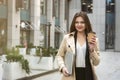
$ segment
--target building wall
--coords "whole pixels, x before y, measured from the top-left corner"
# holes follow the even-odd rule
[[[75,14],[77,12],[81,10],[81,1],[79,0],[70,0],[69,3],[69,27],[70,27],[73,17]]]
[[[105,50],[105,0],[93,0],[93,13],[88,14],[88,16],[92,25],[93,29],[97,34],[97,36],[99,39],[100,50]],[[70,0],[70,4],[68,5],[70,5],[69,10],[69,15],[70,13],[69,18],[69,27],[70,25],[72,20],[75,13],[81,11],[81,1],[79,0]]]
[[[92,24],[93,30],[96,31],[97,35],[99,39],[100,50],[105,50],[105,11],[106,3],[105,5],[106,0],[93,0],[93,12],[92,14],[88,14],[88,18],[89,17]],[[8,25],[7,45],[10,47],[20,44],[20,23],[20,13],[15,11],[15,0],[8,0],[8,12],[7,10],[8,17],[8,21],[7,25]],[[79,11],[81,11],[81,1],[79,0],[69,0],[69,13],[69,17],[68,22],[65,19],[65,15],[66,13],[62,10],[65,10],[65,6],[62,6],[63,5],[65,5],[65,0],[60,0],[60,4],[62,7],[60,7],[60,25],[58,26],[63,26],[61,27],[66,30],[63,31],[66,31],[67,28],[66,28],[67,26],[70,27],[71,22],[75,13]],[[55,17],[53,17],[52,12],[52,4],[53,4],[52,0],[48,0],[47,3],[47,17],[46,22],[51,22],[52,27],[51,29],[50,36],[51,34],[50,42],[50,46],[52,46],[54,47],[55,28]],[[31,15],[30,13],[31,19],[31,23],[38,25],[39,22],[40,24],[40,20],[39,20],[41,16],[40,13],[40,4],[39,0],[36,0],[34,3],[34,0],[30,0],[32,1],[31,6]],[[119,25],[120,27],[120,21],[119,23],[120,15],[120,5],[119,7],[120,0],[116,0],[116,4],[115,2],[116,8],[116,23],[115,32],[116,30],[115,37],[115,51],[120,51],[120,45],[118,44],[120,40],[119,33],[120,35]],[[39,37],[38,37],[40,33],[39,32],[38,26],[37,28],[38,30],[33,32],[31,35],[31,43],[32,41],[35,45],[39,45]],[[63,37],[64,36],[61,36],[61,41]],[[65,34],[61,33],[59,33],[63,35]],[[68,23],[69,23],[70,24],[65,24]],[[47,26],[47,23],[46,24]]]
[[[105,5],[106,0],[93,0],[93,13],[90,18],[92,22],[94,32],[95,30],[97,34],[97,37],[99,38],[99,42],[100,50],[105,50],[105,7],[106,3]]]
[[[115,15],[116,20],[114,21],[116,21],[115,25],[116,23],[115,27],[116,25],[115,30],[115,51],[120,51],[120,43],[119,45],[120,41],[120,36],[119,38],[120,34],[120,3],[119,5],[120,1],[120,0],[116,0],[115,5],[116,3],[116,10],[115,8],[116,13],[116,17]]]

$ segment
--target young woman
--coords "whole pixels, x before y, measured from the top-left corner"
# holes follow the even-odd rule
[[[97,77],[95,73],[94,66],[98,65],[100,61],[99,57],[99,53],[98,44],[96,36],[93,36],[91,39],[91,43],[93,44],[88,43],[87,36],[88,33],[91,32],[92,32],[92,28],[88,17],[86,13],[81,11],[81,12],[76,13],[72,21],[70,29],[70,33],[65,35],[62,41],[57,54],[57,58],[59,67],[59,69],[62,73],[63,75],[62,80],[97,80]],[[66,52],[71,52],[76,55],[75,60],[74,66],[75,65],[73,70],[74,70],[72,75],[69,75],[68,71],[65,65],[64,58]]]

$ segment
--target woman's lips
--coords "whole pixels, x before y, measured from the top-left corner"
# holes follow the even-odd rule
[[[84,27],[77,27],[78,29],[82,29]]]

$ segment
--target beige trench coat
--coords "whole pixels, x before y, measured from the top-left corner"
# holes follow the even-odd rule
[[[56,57],[58,62],[59,68],[60,73],[61,71],[61,70],[64,66],[65,68],[64,60],[64,56],[67,51],[69,52],[70,51],[74,52],[72,53],[75,54],[75,49],[74,36],[74,32],[73,32],[69,34],[67,34],[65,35],[62,41],[59,49]],[[98,43],[97,41],[96,47],[97,48],[95,48],[93,53],[90,53],[90,59],[91,63],[94,76],[94,80],[98,80],[96,75],[95,72],[94,66],[97,66],[99,64],[100,60],[99,55]],[[76,80],[75,75],[75,70],[74,68],[74,72],[72,76],[66,77],[63,75],[62,80]]]

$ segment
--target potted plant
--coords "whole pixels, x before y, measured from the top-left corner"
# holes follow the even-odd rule
[[[26,52],[27,48],[23,45],[17,45],[16,48],[19,49],[19,54],[24,55],[26,55]]]
[[[28,51],[27,53],[31,55],[35,55],[36,53],[36,46],[33,45],[33,43],[29,43],[28,46],[27,52]]]
[[[58,66],[57,61],[55,57],[58,51],[58,49],[51,47],[50,46],[49,52],[51,56],[52,54],[53,60],[53,68],[58,68]]]
[[[9,50],[9,49],[5,52],[7,53],[6,56],[6,62],[4,62],[3,67],[3,76],[4,74],[3,79],[7,80],[5,79],[8,79],[13,80],[18,78],[25,77],[27,72],[28,75],[30,73],[29,62],[23,57],[24,56],[19,54],[19,50],[16,48],[17,49],[13,48],[11,49],[13,50]]]
[[[41,50],[42,52],[41,48],[42,49],[40,46],[36,46],[35,50],[36,50],[34,54],[33,56],[33,54],[28,56],[30,56],[29,63],[30,61],[30,68],[33,69],[41,69],[41,67],[39,63],[40,57],[41,59],[41,52],[42,54]]]
[[[50,70],[53,69],[54,65],[54,61],[57,51],[58,50],[52,47],[46,48],[42,47],[42,53],[39,59],[39,62],[37,63],[44,64],[42,67],[43,68]],[[46,68],[46,67],[47,67],[48,68]]]

